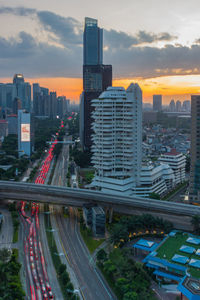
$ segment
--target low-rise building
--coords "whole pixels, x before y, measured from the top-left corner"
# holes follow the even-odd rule
[[[182,154],[178,152],[174,149],[172,149],[168,154],[168,152],[162,155],[161,156],[159,159],[160,162],[164,164],[168,164],[174,172],[176,185],[185,181],[185,173],[186,157]]]
[[[175,179],[173,171],[168,165],[164,164],[159,165],[155,166],[153,163],[149,162],[142,165],[140,180],[140,186],[138,186],[133,190],[133,194],[138,196],[145,197],[149,197],[150,194],[155,193],[161,195],[159,196],[164,196],[167,192],[173,188],[175,184]]]
[[[3,138],[7,136],[8,134],[8,123],[5,119],[1,119],[3,120],[0,120],[0,137],[4,137]]]
[[[92,208],[92,230],[95,236],[104,236],[105,234],[105,228],[106,218],[105,213],[102,207],[97,206]]]

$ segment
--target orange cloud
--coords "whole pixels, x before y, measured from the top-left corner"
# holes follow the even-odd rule
[[[126,89],[131,82],[137,82],[142,89],[143,93],[143,102],[152,102],[152,94],[162,94],[163,96],[164,103],[168,103],[172,98],[181,100],[190,99],[190,95],[200,93],[200,75],[178,75],[176,76],[166,76],[147,79],[138,78],[118,79],[113,79],[113,86],[124,86]],[[58,95],[64,95],[68,98],[77,102],[79,101],[80,95],[82,92],[82,78],[69,78],[57,77],[55,78],[25,78],[26,81],[33,83],[38,82],[41,86],[49,88],[50,91],[56,91]],[[0,79],[1,82],[11,82],[11,78]]]

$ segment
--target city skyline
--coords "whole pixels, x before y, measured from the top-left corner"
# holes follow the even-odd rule
[[[66,98],[76,102],[78,105],[80,98],[80,94],[81,96],[83,82],[82,78],[64,78],[60,77],[54,78],[27,78],[25,75],[26,82],[28,82],[31,84],[35,83],[39,83],[40,85],[45,87],[52,91],[56,91],[59,96],[66,96]],[[123,85],[126,89],[132,81],[139,84],[143,91],[143,103],[153,103],[153,96],[159,89],[155,89],[152,82],[152,86],[148,83],[137,80],[125,79],[127,80],[119,79],[113,79],[113,86],[118,87],[122,87]],[[163,105],[168,105],[173,98],[175,101],[179,100],[182,102],[185,100],[191,100],[191,94],[199,94],[198,87],[189,87],[188,88],[186,84],[183,89],[186,93],[172,94],[171,93],[167,94],[161,93],[163,97]],[[0,78],[0,83],[12,83],[12,77],[10,78]],[[145,88],[145,84],[149,85],[150,91]],[[176,88],[172,86],[171,89],[169,87],[168,91],[174,90]],[[154,79],[150,79],[146,82],[153,80]],[[160,77],[159,79],[161,80],[164,78]],[[178,91],[180,92],[180,87]],[[189,90],[192,92],[187,92]],[[200,81],[200,75],[199,78]]]
[[[173,1],[173,9],[166,5],[156,0],[151,3],[145,0],[140,3],[133,3],[129,0],[126,5],[117,3],[113,7],[113,0],[106,4],[108,14],[102,13],[103,5],[97,4],[86,6],[80,10],[77,9],[78,0],[74,4],[70,4],[70,12],[68,8],[68,1],[59,0],[59,6],[51,1],[46,2],[32,1],[27,2],[20,0],[17,7],[15,1],[10,1],[9,7],[2,6],[4,1],[0,1],[0,11],[1,19],[0,34],[1,54],[3,58],[0,75],[0,81],[4,82],[15,73],[23,73],[29,82],[37,82],[74,100],[78,101],[82,90],[81,68],[82,62],[82,38],[84,17],[88,16],[99,19],[99,25],[104,28],[104,53],[105,63],[113,64],[114,86],[127,86],[133,81],[140,85],[144,93],[144,102],[149,102],[154,94],[163,94],[163,104],[169,103],[172,98],[183,100],[190,98],[190,94],[199,93],[200,70],[198,57],[200,52],[198,28],[199,21],[197,13],[199,4],[196,0],[187,3],[183,6],[180,0]]]

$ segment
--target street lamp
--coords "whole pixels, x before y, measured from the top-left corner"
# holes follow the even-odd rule
[[[77,294],[79,294],[79,290],[77,289],[73,290],[67,289],[67,292],[71,293],[76,295],[76,300],[77,298]]]
[[[55,255],[59,256],[59,257],[64,255],[64,253],[60,252],[61,253],[54,252]]]

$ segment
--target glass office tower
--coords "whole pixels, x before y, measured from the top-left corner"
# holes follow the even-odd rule
[[[98,21],[95,19],[85,17],[84,40],[84,65],[95,65],[102,64],[103,58],[103,30],[98,27]]]

